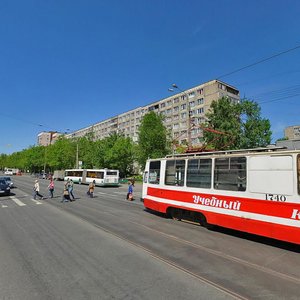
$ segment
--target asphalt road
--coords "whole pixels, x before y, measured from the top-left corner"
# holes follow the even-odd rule
[[[223,229],[210,230],[190,223],[179,222],[145,211],[139,199],[141,195],[141,185],[136,184],[134,191],[136,201],[130,202],[125,200],[127,185],[116,188],[95,188],[95,198],[91,199],[86,196],[87,185],[74,185],[75,202],[60,203],[64,182],[56,182],[55,198],[32,201],[32,191],[34,178],[27,176],[14,176],[15,188],[11,197],[0,197],[0,299],[189,299],[300,299],[300,259],[298,246],[288,244]],[[49,181],[40,179],[41,193],[46,195]]]

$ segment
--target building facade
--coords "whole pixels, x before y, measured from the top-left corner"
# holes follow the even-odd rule
[[[144,106],[136,108],[100,122],[82,129],[78,130],[66,135],[67,138],[79,138],[92,133],[95,140],[103,139],[113,133],[122,133],[127,137],[131,137],[134,142],[138,142],[138,137],[139,127],[143,116],[148,112],[152,111],[164,115],[164,124],[171,134],[173,140],[180,144],[190,142],[192,147],[201,145],[201,140],[203,136],[203,132],[200,126],[206,121],[205,116],[211,105],[212,101],[217,100],[223,97],[229,97],[235,103],[240,101],[239,91],[234,87],[218,80],[213,80],[172,95],[168,97]],[[178,91],[176,85],[174,91]]]
[[[289,140],[300,140],[300,125],[293,125],[295,126],[290,126],[285,128],[284,133],[285,138],[287,138]]]
[[[38,134],[37,144],[40,146],[47,146],[53,144],[58,138],[58,137],[62,134],[55,131],[51,131],[47,132],[42,132]]]

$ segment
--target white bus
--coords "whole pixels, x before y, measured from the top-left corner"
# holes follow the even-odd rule
[[[65,173],[64,180],[71,179],[74,183],[85,184],[89,184],[89,183],[94,181],[95,180],[96,185],[99,186],[119,186],[119,170],[103,169],[67,169],[69,170],[65,170]]]

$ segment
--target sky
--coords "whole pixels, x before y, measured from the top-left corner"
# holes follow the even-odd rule
[[[261,117],[271,120],[272,142],[283,137],[285,127],[300,124],[300,1],[295,0],[106,0],[0,0],[0,128],[0,153],[10,154],[36,145],[38,132],[49,131],[72,132],[133,109],[170,96],[169,87],[174,83],[184,90],[214,79],[219,79],[237,88],[242,96],[255,101],[261,106]]]

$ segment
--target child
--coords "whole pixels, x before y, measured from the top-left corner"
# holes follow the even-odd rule
[[[130,181],[127,183],[129,184],[128,189],[128,191],[126,199],[130,201],[134,200],[133,197],[133,183],[134,182]]]
[[[90,183],[89,186],[87,194],[92,198],[93,198],[94,189],[95,187],[95,183],[96,183],[94,179],[93,182]]]

